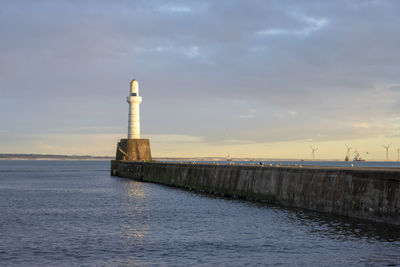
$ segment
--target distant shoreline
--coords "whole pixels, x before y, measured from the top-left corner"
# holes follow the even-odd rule
[[[114,157],[108,156],[92,156],[86,155],[82,156],[74,155],[64,155],[42,154],[0,154],[0,160],[110,160],[114,159]]]
[[[44,154],[24,154],[4,153],[0,155],[0,160],[113,160],[116,158],[113,156],[101,156],[79,155],[66,155]],[[154,160],[159,161],[172,161],[176,162],[185,161],[193,161],[197,162],[204,161],[212,162],[227,161],[226,157],[153,157]],[[231,158],[231,160],[237,162],[237,161],[262,162],[291,162],[300,162],[304,161],[309,162],[313,160],[309,159],[290,159],[268,158],[239,158]],[[339,159],[318,159],[314,162],[339,162],[344,161]],[[366,162],[385,162],[382,160],[377,160],[371,159]],[[393,162],[397,162],[394,159]]]

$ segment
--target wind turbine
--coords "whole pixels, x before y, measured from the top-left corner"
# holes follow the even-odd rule
[[[398,155],[398,161],[400,161],[400,148],[397,149]]]
[[[315,151],[319,148],[311,146],[310,147],[312,150],[312,159],[314,162],[315,158]]]
[[[391,144],[388,145],[384,146],[386,145],[382,145],[386,150],[386,161],[389,161],[388,153],[389,147],[390,149]]]

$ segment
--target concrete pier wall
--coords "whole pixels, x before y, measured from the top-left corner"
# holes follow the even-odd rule
[[[116,160],[122,160],[151,161],[152,159],[149,139],[122,139],[118,142],[116,152]]]
[[[181,187],[202,192],[215,193],[224,196],[277,203],[286,206],[303,208],[312,210],[388,223],[400,226],[400,169],[350,168],[309,167],[300,168],[296,167],[271,167],[231,165],[194,164],[131,162],[133,161],[111,161],[111,174],[115,176],[126,177],[148,182],[153,182],[173,186]]]

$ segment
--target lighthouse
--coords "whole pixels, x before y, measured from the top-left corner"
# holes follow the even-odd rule
[[[150,147],[150,143],[149,139],[145,139],[141,138],[140,117],[140,113],[139,106],[142,101],[142,97],[139,94],[139,85],[137,80],[133,79],[130,84],[129,96],[127,97],[127,101],[129,105],[128,122],[128,132],[127,139],[121,139],[118,143],[116,153],[116,160],[126,160],[143,161],[147,161],[152,160]]]
[[[128,97],[127,96],[127,101],[129,105],[128,129],[128,139],[140,139],[140,113],[139,106],[142,101],[142,97],[140,96],[139,95],[139,85],[138,83],[135,79],[131,81],[130,86],[130,93]]]

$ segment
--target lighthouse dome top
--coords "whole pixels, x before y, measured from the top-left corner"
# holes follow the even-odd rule
[[[137,96],[139,92],[138,91],[139,85],[136,79],[133,79],[130,84],[130,91],[132,96],[132,93],[135,93]]]

